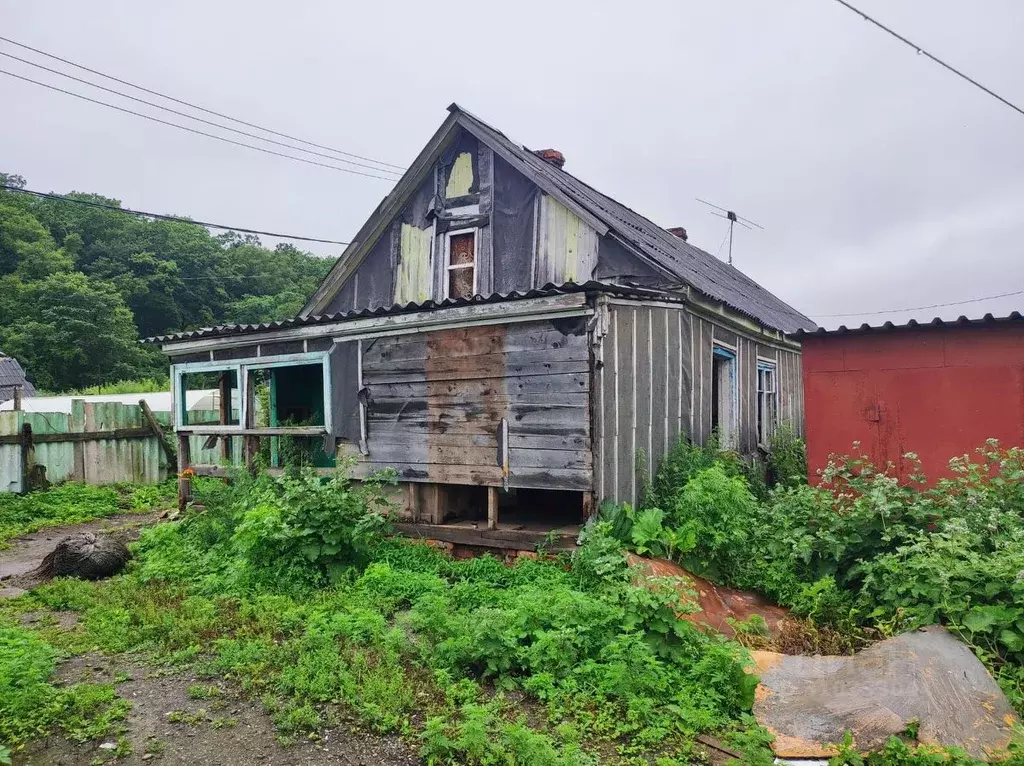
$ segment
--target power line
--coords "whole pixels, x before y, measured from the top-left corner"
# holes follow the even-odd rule
[[[405,168],[401,166],[377,160],[312,142],[214,111],[203,107],[147,88],[117,77],[96,70],[75,62],[10,39],[0,36],[0,40],[99,76],[159,97],[218,117],[320,149],[353,158],[375,163],[383,166],[397,169],[404,172]]]
[[[883,24],[844,0],[835,1],[857,14],[861,17],[912,48],[918,53],[925,56],[1007,106],[1024,116],[1024,109],[1018,106],[964,73]]]
[[[192,128],[119,106],[70,91],[1,69],[0,73],[52,90],[148,120],[227,143],[251,149],[268,154],[285,158],[308,164],[336,170],[356,175],[394,182],[395,178],[382,176],[333,165],[272,150]]]
[[[877,315],[909,311],[915,311],[946,307],[962,305],[984,301],[1020,295],[1024,294],[1024,290],[1017,290],[1017,291],[994,295],[981,297],[958,301],[921,306],[891,309],[878,311],[831,314],[813,314],[814,317],[825,318],[855,317],[862,316]]]
[[[116,95],[202,123],[251,138],[309,154],[380,172],[393,173],[382,168],[336,157],[272,139],[237,129],[230,126],[208,120],[143,99],[128,94],[60,71],[0,50],[0,56],[4,56],[29,65]]]
[[[321,243],[343,245],[349,245],[349,242],[264,231],[225,225],[154,213],[123,208],[111,205],[59,195],[30,190],[6,184],[0,184],[0,189],[16,193],[24,194],[51,200],[77,204],[90,207],[110,210],[126,214],[166,221],[177,222],[242,233],[260,235],[278,238]]]

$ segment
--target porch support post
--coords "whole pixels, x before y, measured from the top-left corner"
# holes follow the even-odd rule
[[[229,375],[226,371],[221,376],[218,383],[219,393],[219,424],[226,425],[230,422],[231,406],[231,389]],[[230,437],[224,435],[220,440],[220,453],[221,461],[225,462],[231,458],[231,450]]]
[[[487,529],[494,530],[498,528],[498,512],[499,496],[498,487],[494,486],[487,487],[488,495],[488,518]]]
[[[191,499],[191,475],[190,471],[191,463],[189,434],[184,432],[178,432],[178,467],[179,471],[178,486],[178,507],[179,513],[183,513]]]

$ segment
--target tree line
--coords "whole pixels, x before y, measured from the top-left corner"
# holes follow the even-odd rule
[[[64,391],[132,379],[167,379],[167,361],[157,348],[137,342],[142,338],[217,324],[266,322],[295,316],[329,270],[333,262],[282,243],[271,249],[262,246],[258,237],[231,232],[216,236],[200,225],[148,219],[124,213],[0,190],[0,349],[19,360],[38,390]],[[96,194],[72,192],[68,197],[120,207],[119,201]],[[26,181],[20,176],[0,173],[0,183],[23,188]]]

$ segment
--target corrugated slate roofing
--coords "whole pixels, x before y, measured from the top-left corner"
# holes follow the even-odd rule
[[[26,380],[24,370],[18,361],[0,351],[0,400],[13,397],[13,388],[22,387],[25,396],[35,396],[34,386]]]
[[[971,319],[963,315],[954,320],[946,320],[936,317],[929,321],[920,321],[912,319],[903,324],[897,325],[890,321],[875,326],[865,323],[857,327],[848,327],[844,325],[832,330],[828,330],[820,327],[814,330],[799,330],[790,334],[792,338],[798,339],[809,336],[833,336],[855,334],[880,333],[920,329],[929,329],[963,327],[973,327],[1024,321],[1024,316],[1017,310],[1004,317],[996,317],[990,312],[979,318]]]
[[[577,293],[602,293],[638,299],[682,302],[682,298],[659,290],[617,285],[591,281],[584,284],[567,283],[560,285],[547,284],[542,288],[523,292],[497,293],[487,296],[476,295],[469,298],[402,304],[323,315],[310,316],[257,324],[218,325],[174,334],[155,336],[144,339],[142,343],[160,343],[271,331],[286,328],[331,323],[348,320],[386,316],[407,313],[438,310],[461,306],[507,302],[536,298]]]
[[[617,235],[657,264],[708,297],[718,300],[769,327],[788,333],[816,329],[816,323],[790,306],[735,267],[688,243],[617,201],[599,192],[576,177],[539,157],[532,151],[512,141],[502,133],[454,103],[449,109],[469,124],[471,131],[484,134],[486,141],[496,143],[513,154],[577,204],[602,222]]]

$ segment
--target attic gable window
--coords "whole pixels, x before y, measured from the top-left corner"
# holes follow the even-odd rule
[[[469,298],[476,293],[476,270],[475,266],[476,244],[476,229],[447,232],[445,242],[445,271],[444,280],[445,298],[458,299]]]

